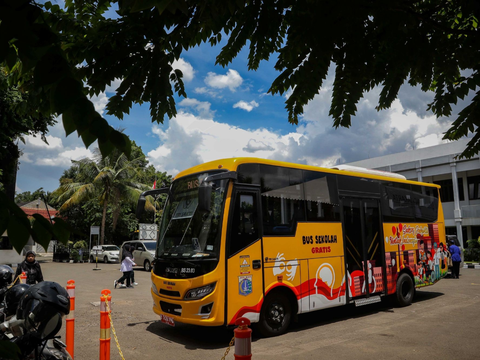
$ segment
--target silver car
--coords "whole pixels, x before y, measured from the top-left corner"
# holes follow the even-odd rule
[[[156,240],[131,240],[123,243],[121,249],[123,254],[124,248],[127,244],[134,247],[133,255],[135,263],[139,266],[143,266],[146,271],[150,272],[152,268],[152,263],[154,259],[156,247]]]

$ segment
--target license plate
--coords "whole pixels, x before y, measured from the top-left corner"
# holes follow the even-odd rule
[[[175,323],[173,318],[165,315],[160,315],[160,319],[162,323],[172,326],[175,326]]]

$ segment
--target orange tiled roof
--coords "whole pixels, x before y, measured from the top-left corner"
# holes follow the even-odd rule
[[[57,215],[57,211],[55,210],[49,210],[48,213],[46,209],[40,209],[26,208],[22,207],[22,210],[28,215],[26,216],[31,216],[34,214],[39,214],[41,215],[48,220],[50,220],[49,216],[50,214],[50,217],[54,217]]]

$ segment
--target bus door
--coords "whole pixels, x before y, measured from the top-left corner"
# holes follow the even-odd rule
[[[354,301],[358,305],[380,301],[379,295],[386,292],[385,280],[384,251],[383,237],[379,207],[379,201],[375,199],[342,198],[344,223],[344,241],[349,293],[348,293],[350,301]]]
[[[233,324],[238,317],[246,317],[253,321],[258,321],[263,297],[263,277],[261,228],[262,224],[260,206],[260,186],[235,186],[232,195],[231,205],[229,215],[226,248],[227,255],[226,308],[227,324]]]

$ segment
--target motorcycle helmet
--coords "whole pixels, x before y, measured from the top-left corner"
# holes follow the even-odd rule
[[[14,272],[12,268],[10,266],[6,265],[1,265],[0,268],[0,288],[3,288],[11,284],[13,280]]]
[[[11,316],[16,314],[17,308],[21,298],[23,296],[30,286],[31,285],[25,284],[17,284],[12,287],[6,292],[5,297],[5,308],[4,312],[7,317]]]
[[[69,314],[70,310],[70,298],[67,290],[55,282],[49,281],[43,281],[30,287],[21,298],[17,311],[17,319],[23,319],[25,328],[30,331],[36,331],[38,336],[42,339],[53,338],[60,329],[62,324],[62,320],[63,316]]]

